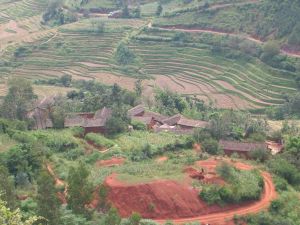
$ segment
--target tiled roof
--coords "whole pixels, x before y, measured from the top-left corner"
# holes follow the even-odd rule
[[[181,117],[179,121],[178,120],[177,125],[187,126],[189,127],[200,128],[204,128],[208,126],[210,124],[206,121],[196,120],[184,118],[185,117]]]
[[[232,151],[247,152],[252,151],[258,149],[267,149],[267,145],[265,143],[251,142],[247,142],[229,141],[222,140],[218,142],[220,146],[223,150]]]
[[[145,108],[144,105],[139,105],[135,106],[136,107],[130,109],[129,111],[128,109],[128,116],[130,117],[135,116],[141,113],[145,112]]]
[[[132,117],[132,119],[140,122],[147,125],[151,124],[151,122],[153,118],[153,117],[146,116],[148,117],[143,116],[139,117],[140,116],[134,116],[136,117]]]

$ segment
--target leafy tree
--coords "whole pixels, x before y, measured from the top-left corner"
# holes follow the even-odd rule
[[[31,225],[36,224],[37,221],[39,221],[43,220],[43,218],[35,216],[25,219],[24,218],[19,209],[12,211],[8,208],[7,207],[6,203],[0,199],[0,224],[11,225]]]
[[[289,35],[288,43],[292,45],[299,45],[300,43],[300,24],[298,21],[298,23],[294,28],[290,36]]]
[[[39,176],[37,180],[38,187],[37,194],[38,214],[48,220],[47,224],[51,225],[55,225],[59,224],[60,213],[59,212],[59,205],[60,207],[59,201],[57,197],[54,180],[53,179],[50,174],[46,171],[42,171]]]
[[[116,61],[121,65],[127,65],[133,62],[135,58],[135,56],[134,54],[128,47],[125,43],[121,42],[117,47],[115,54]]]
[[[134,212],[130,217],[129,220],[130,225],[139,225],[142,218],[140,214]]]
[[[134,87],[135,92],[138,97],[141,97],[143,89],[142,85],[142,81],[143,80],[139,79],[135,82],[135,89]]]
[[[160,16],[163,10],[162,4],[160,3],[159,3],[156,10],[156,16]]]
[[[261,59],[264,61],[268,61],[272,59],[272,58],[280,53],[280,47],[277,42],[272,41],[268,41],[270,42],[266,42],[263,47],[263,52],[261,56]]]
[[[105,223],[103,224],[108,225],[120,225],[121,221],[121,217],[120,217],[116,208],[111,208],[106,216],[105,221]]]
[[[65,206],[61,207],[60,214],[61,214],[60,223],[59,225],[91,225],[93,224],[84,217],[83,216],[72,213],[72,211],[67,209],[68,208],[64,207]]]
[[[42,160],[42,153],[36,144],[18,144],[10,149],[5,155],[5,162],[10,173],[14,175],[16,178],[16,184],[19,176],[23,174],[24,176],[28,177],[29,181],[33,180],[32,179],[32,175],[36,172],[41,168]]]
[[[69,169],[69,173],[67,181],[68,181],[68,197],[67,195],[68,207],[76,214],[81,214],[79,215],[89,216],[89,212],[86,208],[85,206],[89,203],[92,197],[92,190],[93,192],[92,186],[89,180],[88,179],[90,173],[89,172],[85,165],[84,165],[81,161],[77,167],[72,167]]]
[[[268,151],[264,149],[256,149],[250,152],[250,157],[255,160],[257,160],[261,162],[264,162],[269,159],[270,155],[269,151]]]
[[[33,101],[36,97],[33,92],[33,89],[31,84],[28,80],[21,78],[13,78],[9,80],[8,85],[8,92],[4,99],[4,101],[1,108],[1,113],[5,118],[12,119],[26,120],[26,115]]]
[[[214,155],[218,154],[220,151],[220,150],[219,146],[218,141],[214,140],[216,139],[210,138],[205,140],[201,143],[201,144],[204,150],[208,153]]]
[[[0,181],[1,179],[0,186],[0,199],[1,199],[6,202],[7,202],[7,206],[11,209],[14,209],[16,206],[16,196],[15,189],[13,181],[10,176],[8,171],[5,166],[0,165]]]
[[[130,18],[130,14],[127,2],[123,2],[122,15],[123,18]]]
[[[64,87],[70,87],[72,80],[72,76],[70,75],[65,75],[61,76],[60,80]]]

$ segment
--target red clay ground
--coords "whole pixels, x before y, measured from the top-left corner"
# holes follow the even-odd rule
[[[243,215],[252,213],[256,213],[268,207],[271,200],[276,197],[276,192],[270,174],[262,172],[265,184],[265,189],[263,194],[261,200],[221,207],[217,205],[209,206],[197,196],[199,191],[188,184],[184,184],[169,180],[164,180],[134,185],[127,184],[119,181],[116,174],[111,175],[106,179],[105,183],[110,189],[108,196],[109,201],[118,209],[121,216],[126,217],[130,216],[133,212],[138,212],[145,218],[150,218],[155,220],[160,223],[163,223],[170,219],[177,224],[187,223],[194,221],[199,221],[213,225],[230,224],[234,215]],[[219,161],[216,160],[198,161],[197,165],[202,167],[207,171],[214,170]],[[241,169],[250,169],[253,167],[240,162],[232,164]]]

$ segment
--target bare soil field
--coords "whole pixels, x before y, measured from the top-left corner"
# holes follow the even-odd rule
[[[105,184],[109,189],[108,199],[119,211],[122,217],[128,217],[134,212],[138,212],[145,218],[151,218],[162,224],[170,219],[177,224],[180,224],[195,221],[199,221],[214,225],[227,224],[231,221],[234,215],[245,215],[251,213],[256,213],[268,207],[271,200],[277,197],[271,176],[268,172],[262,172],[265,184],[265,190],[260,200],[256,201],[246,202],[242,204],[233,204],[222,207],[218,205],[208,205],[198,197],[199,191],[186,182],[182,183],[170,180],[158,180],[151,182],[132,185],[118,180],[117,174],[113,174],[106,179]],[[215,173],[215,169],[220,160],[209,159],[211,160],[197,162],[196,165],[201,167],[209,174],[213,175],[207,179],[211,179],[211,182],[220,182],[222,181],[212,174]],[[253,166],[239,162],[230,162],[239,169],[248,170],[253,168]]]

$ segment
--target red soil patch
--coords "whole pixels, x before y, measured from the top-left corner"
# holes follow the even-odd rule
[[[116,158],[114,157],[108,160],[101,160],[97,162],[96,163],[97,166],[100,167],[109,167],[118,165],[122,165],[125,161],[125,159],[123,158]]]
[[[175,224],[181,224],[195,221],[199,221],[213,225],[232,224],[232,219],[234,215],[244,215],[252,213],[256,213],[268,207],[270,203],[276,196],[275,189],[270,174],[262,172],[265,184],[265,189],[261,199],[257,201],[246,202],[241,204],[228,205],[224,207],[216,205],[208,205],[198,197],[198,190],[185,183],[179,183],[175,181],[167,180],[156,181],[134,185],[124,183],[118,180],[115,173],[107,178],[105,184],[109,189],[108,199],[110,203],[119,210],[121,217],[128,217],[134,212],[138,212],[145,218],[155,219],[158,222],[163,224],[169,219],[173,220]],[[201,166],[207,174],[213,173],[217,165],[220,161],[211,159],[211,160],[197,162],[197,165]],[[251,166],[241,163],[230,162],[239,169],[251,169]],[[187,170],[191,172],[188,168]]]
[[[184,172],[188,174],[190,178],[191,177],[192,179],[203,180],[204,180],[205,176],[204,178],[204,171],[199,171],[192,167],[188,167],[184,169]]]
[[[162,156],[158,158],[157,157],[156,162],[161,163],[162,163],[168,160],[168,157],[166,156]]]
[[[66,195],[67,197],[67,186],[64,181],[58,178],[55,174],[50,164],[47,164],[46,167],[49,173],[55,180],[55,186],[57,187],[64,186],[65,188],[64,192],[57,192],[57,196],[61,203],[63,204],[67,204]]]

